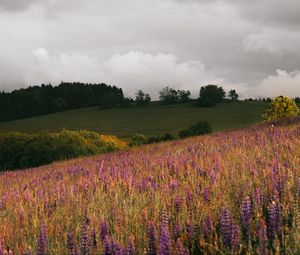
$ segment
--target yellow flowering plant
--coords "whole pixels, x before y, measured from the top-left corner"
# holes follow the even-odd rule
[[[298,115],[300,111],[297,105],[293,99],[284,96],[280,96],[273,99],[272,100],[269,107],[268,108],[262,116],[263,120],[265,121],[269,121],[283,119],[289,117],[293,117]]]

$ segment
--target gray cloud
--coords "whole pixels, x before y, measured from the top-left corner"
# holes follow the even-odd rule
[[[9,11],[17,11],[22,10],[28,8],[31,4],[35,2],[37,0],[1,0],[0,3],[0,10]]]
[[[299,20],[297,13],[300,4],[295,0],[280,1],[274,0],[270,9],[270,0],[237,1],[229,0],[218,1],[172,0],[161,1],[157,0],[130,0],[126,1],[114,0],[62,0],[24,1],[0,1],[0,25],[0,89],[10,90],[18,87],[45,82],[57,83],[63,80],[73,80],[103,82],[110,82],[122,87],[131,95],[137,88],[144,88],[153,94],[164,85],[188,88],[195,92],[208,82],[217,82],[229,88],[234,87],[241,91],[245,96],[272,94],[274,90],[269,81],[284,81],[276,70],[284,70],[290,78],[286,79],[281,91],[288,91],[290,85],[292,93],[297,93],[297,72],[300,68],[299,43],[300,39]]]

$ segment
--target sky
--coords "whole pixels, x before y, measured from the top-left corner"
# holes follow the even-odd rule
[[[75,81],[94,83],[105,82],[122,88],[127,96],[132,96],[140,88],[155,98],[162,87],[169,86],[176,89],[189,89],[194,97],[198,95],[200,87],[209,84],[217,84],[226,90],[235,89],[242,98],[253,97],[271,97],[282,95],[293,97],[300,96],[300,0],[294,0],[168,0],[0,0],[0,90],[9,91],[31,85],[46,83],[58,84],[62,81],[70,82]]]

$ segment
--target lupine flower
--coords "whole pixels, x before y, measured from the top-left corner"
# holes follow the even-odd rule
[[[104,242],[103,240],[103,255],[112,255],[113,253],[113,243],[110,237],[107,235],[105,238]]]
[[[89,251],[88,240],[88,228],[86,223],[83,223],[81,227],[80,236],[80,255],[88,255]]]
[[[156,242],[155,231],[155,227],[153,223],[151,222],[149,223],[148,224],[147,234],[148,240],[148,255],[156,255]]]
[[[180,239],[179,238],[176,242],[175,250],[175,254],[178,255],[185,255],[187,254],[185,249],[184,248]]]
[[[179,225],[177,224],[175,224],[173,230],[173,239],[176,243],[176,240],[180,237],[181,229]]]
[[[182,202],[182,200],[180,196],[176,196],[175,200],[174,204],[175,202],[175,210],[177,214],[179,214],[181,210]]]
[[[100,238],[103,243],[104,241],[109,234],[109,227],[107,222],[105,221],[104,220],[101,224],[100,229]]]
[[[205,188],[204,191],[203,196],[204,200],[206,203],[210,203],[211,199],[210,194],[210,192],[208,188]]]
[[[46,253],[46,247],[45,238],[43,232],[40,230],[38,234],[37,241],[37,255],[45,255]]]
[[[161,224],[165,226],[168,226],[169,224],[169,219],[168,215],[167,210],[163,209],[161,213],[161,217],[160,221],[161,219]]]
[[[167,226],[163,225],[162,224],[159,228],[159,254],[162,255],[169,255],[171,252],[171,245],[170,234],[168,229]]]
[[[186,228],[187,234],[190,241],[192,241],[194,239],[195,235],[194,225],[190,222],[188,222]]]
[[[250,197],[247,196],[242,202],[241,215],[242,225],[243,231],[243,235],[248,238],[250,233],[250,229],[251,211],[251,202]]]
[[[234,251],[238,251],[240,243],[240,229],[238,225],[237,224],[233,224],[232,226],[231,233],[231,249]]]
[[[260,188],[257,188],[255,191],[255,198],[256,204],[258,207],[258,208],[262,209],[262,208],[264,201],[264,197],[263,193],[262,193]]]
[[[186,204],[189,209],[190,207],[193,199],[193,195],[191,191],[189,190],[191,189],[187,189],[186,194]]]
[[[213,225],[212,220],[210,216],[206,216],[205,220],[204,218],[203,227],[203,231],[205,238],[208,238],[210,235],[213,229]]]
[[[231,226],[232,222],[231,217],[231,213],[229,208],[224,208],[222,214],[221,213],[220,227],[222,240],[224,245],[228,247],[230,246],[231,242]]]
[[[95,249],[97,246],[97,239],[96,232],[95,228],[93,228],[91,234],[92,247],[93,246]]]
[[[123,247],[118,243],[113,243],[113,254],[116,255],[125,255],[125,251]]]
[[[265,223],[262,219],[261,221],[258,232],[259,246],[259,254],[262,255],[266,255],[268,254],[267,243],[267,231]]]
[[[79,255],[78,250],[76,245],[74,245],[71,252],[71,255]]]
[[[277,216],[276,207],[276,203],[273,201],[269,206],[267,209],[267,229],[268,239],[271,241],[273,241],[275,237],[275,233],[277,224]]]
[[[74,244],[74,238],[72,233],[68,233],[67,236],[67,247],[71,252],[73,250]]]
[[[134,255],[136,254],[135,247],[133,239],[130,239],[128,243],[127,251],[127,255]]]

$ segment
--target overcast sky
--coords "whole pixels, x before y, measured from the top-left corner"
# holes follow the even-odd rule
[[[180,89],[190,89],[196,96],[201,86],[211,83],[221,85],[227,90],[234,88],[244,97],[273,96],[279,95],[300,96],[300,0],[225,0],[221,1],[207,0],[0,0],[0,90],[10,91],[13,89],[35,84],[48,83],[58,84],[62,81],[103,82],[122,87],[128,96],[132,96],[137,89],[142,89],[154,96],[160,88],[167,85]]]

